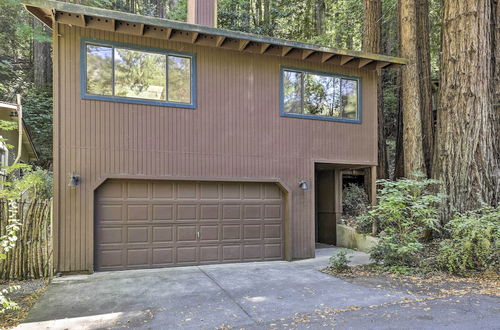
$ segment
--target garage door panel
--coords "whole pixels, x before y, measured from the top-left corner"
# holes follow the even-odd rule
[[[168,205],[152,205],[153,212],[152,219],[155,220],[171,220],[173,219],[174,209],[173,205],[172,205],[166,204]]]
[[[196,264],[197,262],[197,247],[177,247],[176,251],[177,257],[177,263],[182,263],[186,264],[187,263],[192,264]]]
[[[185,220],[191,221],[195,221],[197,218],[197,205],[195,204],[191,205],[187,204],[183,204],[181,205],[177,205],[177,215],[176,219],[179,221],[187,221]]]
[[[200,225],[199,227],[199,231],[200,235],[199,238],[201,242],[217,242],[220,240],[219,235],[219,226],[217,225]]]
[[[127,243],[133,243],[131,244],[140,243],[147,243],[151,242],[150,235],[150,227],[145,226],[147,227],[128,227],[127,230]]]
[[[262,258],[262,245],[258,244],[254,244],[250,245],[244,245],[243,252],[243,259],[247,261],[251,261],[258,260]]]
[[[220,260],[220,248],[217,244],[216,246],[201,246],[200,249],[200,262],[203,263],[212,263],[219,262]]]
[[[222,199],[230,199],[228,200],[235,199],[241,199],[241,185],[237,183],[233,183],[232,182],[228,183],[222,183]]]
[[[153,234],[152,232],[153,238],[153,243],[172,243],[174,238],[174,235],[173,226],[153,226],[152,228]]]
[[[155,199],[172,199],[174,196],[174,184],[173,182],[165,181],[156,181],[152,183],[152,190],[153,196],[151,196]]]
[[[130,221],[130,220],[135,221],[148,221],[149,217],[148,216],[148,205],[140,204],[138,205],[127,205],[127,220]]]
[[[134,249],[127,249],[127,265],[131,266],[132,267],[146,267],[151,264],[150,263],[150,249],[148,248],[138,248]]]
[[[219,186],[212,183],[211,182],[205,183],[201,182],[203,183],[200,183],[200,198],[203,200],[216,200],[220,198]]]
[[[280,243],[276,243],[274,244],[265,244],[264,247],[264,257],[267,259],[272,259],[279,258],[281,255],[282,251],[282,247]]]
[[[176,185],[177,187],[177,199],[196,199],[196,183],[192,182],[180,182]]]
[[[246,205],[244,206],[243,219],[246,220],[258,220],[262,219],[262,205],[258,204],[256,205]]]
[[[282,237],[282,228],[281,224],[265,224],[264,227],[264,238],[267,239],[281,239]]]
[[[152,262],[154,266],[169,266],[174,264],[174,248],[170,247],[168,248],[153,248],[152,250],[153,262]]]
[[[227,245],[222,247],[223,253],[223,261],[237,261],[241,260],[241,246],[239,245]]]
[[[261,238],[261,225],[244,225],[243,228],[243,238],[246,240],[256,240],[254,239],[260,240]]]
[[[106,182],[96,192],[95,256],[97,270],[110,270],[178,266],[218,263],[270,260],[279,260],[283,258],[283,203],[281,191],[272,183],[247,183],[127,180],[112,180]]]
[[[222,240],[225,241],[233,240],[237,240],[241,239],[241,226],[239,225],[222,225]]]
[[[177,241],[180,242],[195,242],[197,238],[197,229],[196,225],[178,225],[177,227],[176,225],[177,233]]]
[[[200,219],[201,221],[208,220],[217,220],[220,218],[219,205],[217,204],[213,204],[203,205],[204,204],[200,205]]]
[[[102,228],[99,232],[99,236],[98,238],[102,245],[103,244],[119,244],[124,241],[123,240],[123,229],[120,225],[120,227],[106,227]]]
[[[259,183],[244,183],[243,186],[243,198],[247,200],[255,199],[259,200],[262,199],[262,185]]]
[[[281,219],[282,215],[281,212],[282,208],[280,204],[276,204],[272,205],[265,205],[264,208],[264,216],[265,220]]]
[[[239,205],[224,205],[222,206],[223,212],[223,217],[222,215],[223,220],[240,220],[241,218],[241,206]]]
[[[101,221],[122,221],[123,217],[122,211],[123,209],[123,205],[119,204],[115,205],[111,204],[99,204],[97,205],[97,209],[96,211]]]
[[[108,269],[119,268],[121,269],[123,266],[123,261],[124,257],[122,249],[117,249],[113,250],[104,250],[99,252],[99,259],[102,264]]]
[[[109,181],[104,185],[99,188],[99,193],[98,198],[115,199],[122,199],[123,197],[123,182],[117,181]]]
[[[149,197],[149,183],[146,181],[142,181],[138,180],[136,181],[128,181],[127,184],[127,198],[130,200],[137,199],[135,198],[142,199],[148,199]]]

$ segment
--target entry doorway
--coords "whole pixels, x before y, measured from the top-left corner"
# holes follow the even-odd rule
[[[337,220],[340,220],[342,210],[341,204],[342,184],[340,176],[341,176],[341,170],[333,168],[331,164],[325,164],[317,163],[315,166],[315,239],[316,243],[331,245],[336,245],[336,228]]]
[[[335,164],[327,163],[315,163],[315,241],[318,246],[325,245],[337,245],[337,224],[342,224],[342,202],[343,186],[351,183],[363,185],[373,206],[376,199],[376,166]]]

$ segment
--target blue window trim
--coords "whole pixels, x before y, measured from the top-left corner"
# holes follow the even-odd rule
[[[168,50],[166,49],[146,47],[137,45],[90,39],[85,38],[81,38],[80,43],[80,93],[82,99],[86,99],[117,102],[126,103],[149,105],[166,106],[171,107],[192,109],[196,109],[197,105],[196,74],[196,54]],[[148,51],[168,55],[177,55],[191,58],[191,104],[164,101],[129,98],[125,97],[115,96],[95,95],[87,93],[86,78],[87,67],[86,62],[86,44],[120,47],[121,48],[136,50]]]
[[[293,67],[284,66],[280,66],[280,116],[285,117],[297,118],[339,122],[362,124],[362,100],[361,96],[362,92],[361,83],[361,78],[359,77],[344,75],[330,72],[326,72],[306,69]],[[358,100],[357,119],[351,119],[341,118],[322,116],[302,114],[288,113],[284,111],[284,70],[291,71],[310,73],[324,75],[341,78],[344,78],[357,81],[358,91]]]

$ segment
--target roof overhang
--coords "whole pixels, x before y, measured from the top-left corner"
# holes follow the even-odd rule
[[[203,26],[163,19],[109,10],[50,0],[23,0],[24,7],[45,24],[52,28],[54,23],[58,23],[94,29],[175,41],[252,53],[271,55],[323,63],[328,63],[355,68],[374,70],[408,64],[406,59],[370,53],[325,47],[312,44],[279,39],[241,32]]]

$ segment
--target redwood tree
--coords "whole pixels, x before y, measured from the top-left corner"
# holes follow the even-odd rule
[[[423,153],[425,164],[426,173],[429,178],[431,175],[433,150],[434,142],[434,122],[432,110],[431,68],[430,44],[429,13],[429,0],[416,0],[416,7],[417,29],[417,52],[419,76],[420,97],[422,132],[422,137]]]
[[[421,112],[421,107],[420,90],[418,86],[420,78],[417,51],[417,35],[416,0],[400,0],[399,12],[400,18],[400,48],[401,56],[409,60],[409,63],[402,68],[402,82],[401,80],[402,96],[403,138],[404,160],[404,172],[406,177],[412,177],[418,172],[425,173],[425,166],[423,154]]]
[[[363,45],[364,51],[374,53],[381,53],[381,25],[382,5],[381,0],[365,0],[364,28]],[[382,74],[379,70],[378,74],[377,93],[378,119],[378,157],[377,178],[388,178],[388,161],[387,150],[384,127],[385,127],[383,103],[382,84]]]
[[[472,0],[444,0],[443,5],[441,74],[436,146],[434,160],[434,176],[442,181],[444,191],[448,197],[442,218],[446,222],[454,211],[463,211],[480,207],[482,203],[495,204],[498,177],[494,173],[498,168],[498,155],[494,150],[494,130],[498,131],[498,127],[494,127],[494,110],[492,97],[493,72],[491,59],[492,51],[492,2]]]

